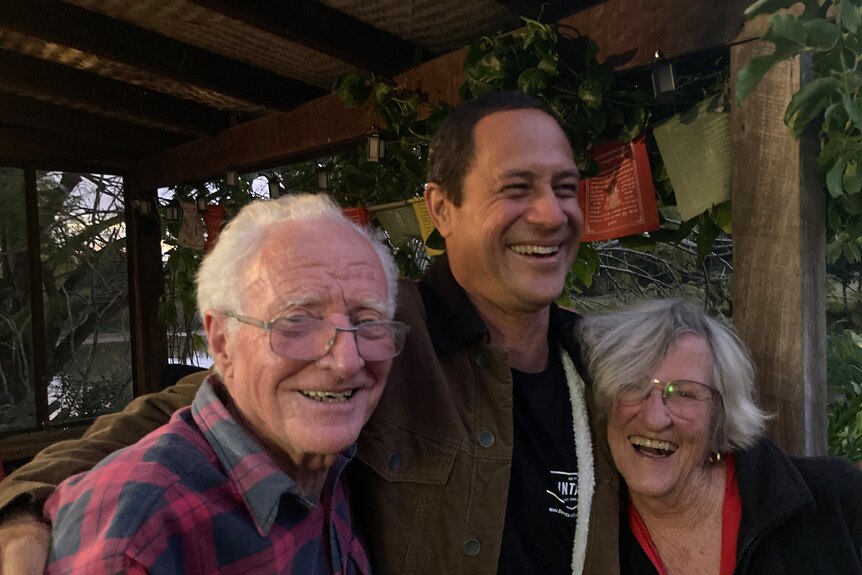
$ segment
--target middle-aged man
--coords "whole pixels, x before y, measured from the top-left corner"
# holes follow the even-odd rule
[[[402,347],[407,326],[393,320],[397,272],[389,250],[347,219],[326,196],[294,195],[246,206],[225,229],[214,249],[205,257],[197,278],[197,300],[215,369],[199,389],[190,407],[177,411],[170,422],[130,447],[110,456],[94,469],[63,482],[44,506],[54,530],[48,573],[298,573],[314,575],[371,573],[368,557],[354,531],[343,469],[355,452],[355,440],[381,396],[392,361]]]
[[[553,305],[577,251],[584,221],[575,197],[579,179],[570,146],[557,120],[539,101],[520,93],[498,93],[460,104],[446,119],[431,142],[425,198],[435,224],[446,240],[447,255],[438,259],[420,282],[401,281],[397,317],[412,327],[405,349],[394,361],[385,393],[358,440],[358,454],[348,468],[354,517],[371,546],[371,560],[377,574],[591,573],[609,575],[617,574],[618,483],[599,424],[590,433],[591,391],[578,375],[580,354],[573,334],[577,316]],[[46,529],[32,520],[32,512],[62,478],[91,466],[105,454],[140,437],[189,400],[198,383],[192,376],[164,393],[135,399],[123,413],[99,419],[82,440],[54,445],[0,484],[0,506],[8,508],[0,534],[0,557],[7,561],[8,549],[20,549],[25,533],[35,556]]]

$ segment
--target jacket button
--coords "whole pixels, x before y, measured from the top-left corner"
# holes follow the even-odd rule
[[[402,462],[400,453],[396,452],[393,452],[388,455],[387,461],[387,465],[390,470],[395,471],[399,470]]]
[[[480,542],[476,538],[471,538],[466,541],[464,545],[464,549],[465,553],[469,556],[476,556],[480,552],[481,546]]]
[[[476,365],[480,368],[485,369],[490,367],[490,359],[488,354],[485,350],[481,350],[477,352],[474,360]]]
[[[493,446],[495,442],[495,436],[493,432],[489,431],[482,431],[479,435],[478,441],[481,446],[485,448],[489,448]]]

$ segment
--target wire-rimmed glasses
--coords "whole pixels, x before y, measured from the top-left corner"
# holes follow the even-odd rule
[[[359,355],[366,361],[381,361],[390,359],[398,355],[403,348],[409,325],[398,321],[369,321],[349,327],[340,327],[327,320],[308,317],[280,317],[268,321],[264,321],[228,311],[222,311],[225,315],[240,322],[269,331],[270,349],[278,355],[290,359],[304,361],[315,361],[325,356],[334,345],[338,332],[353,332]]]
[[[711,405],[716,398],[721,402],[721,395],[715,388],[699,382],[684,380],[677,380],[666,382],[653,378],[648,381],[648,388],[634,387],[626,390],[618,398],[619,403],[626,406],[634,406],[639,404],[651,394],[653,389],[660,389],[663,402],[670,413],[682,418],[691,419],[703,414],[702,407],[707,404]]]

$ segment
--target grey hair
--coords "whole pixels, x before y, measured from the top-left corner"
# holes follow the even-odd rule
[[[646,377],[658,367],[669,349],[682,335],[693,334],[704,338],[713,352],[713,384],[722,397],[723,407],[716,409],[710,450],[722,452],[751,446],[763,435],[767,416],[755,403],[755,368],[746,347],[731,328],[708,316],[699,305],[685,299],[662,299],[646,301],[614,311],[583,318],[577,327],[587,369],[593,381],[601,414],[605,419],[620,396],[633,388],[644,388]]]
[[[390,251],[379,238],[368,229],[357,225],[343,214],[339,206],[326,194],[289,194],[274,200],[255,201],[245,206],[223,229],[213,250],[205,256],[197,274],[197,304],[201,314],[209,309],[230,310],[242,310],[242,295],[240,291],[243,285],[238,279],[244,277],[247,266],[259,249],[266,233],[271,227],[293,221],[325,219],[345,224],[369,241],[379,258],[387,279],[387,315],[391,320],[396,309],[398,270]]]

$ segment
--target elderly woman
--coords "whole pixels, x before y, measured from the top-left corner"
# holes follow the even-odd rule
[[[762,436],[766,417],[754,402],[754,368],[744,347],[731,330],[708,316],[695,304],[682,300],[649,301],[620,311],[585,318],[579,327],[585,358],[607,426],[609,448],[628,489],[622,489],[619,554],[622,574],[862,574],[862,472],[841,458],[791,458]]]

